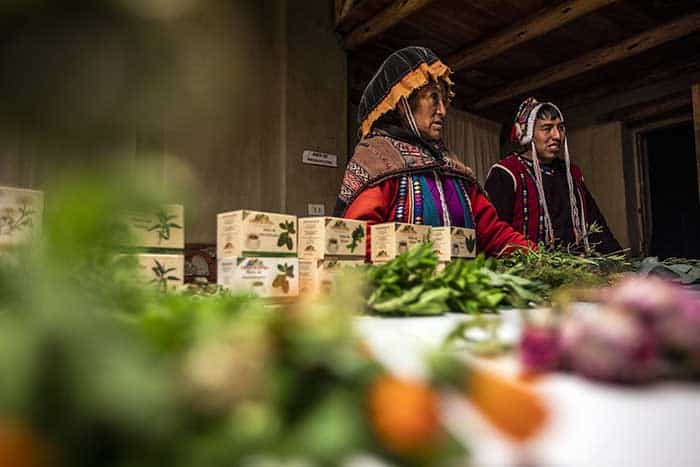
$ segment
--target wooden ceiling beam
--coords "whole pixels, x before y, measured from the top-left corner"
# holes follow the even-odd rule
[[[612,46],[600,48],[569,61],[547,68],[518,82],[499,90],[493,94],[477,101],[471,107],[477,110],[486,108],[497,103],[516,97],[542,87],[594,69],[609,63],[627,58],[664,43],[678,39],[694,32],[700,30],[700,10],[635,36]]]
[[[335,0],[335,11],[336,15],[335,20],[335,31],[346,32],[353,26],[349,23],[360,21],[368,16],[368,12],[366,10],[373,7],[375,0]]]
[[[447,62],[452,68],[454,72],[494,57],[516,46],[560,27],[573,20],[619,0],[570,0],[556,7],[546,7],[529,17],[471,46],[465,48],[447,57]]]
[[[691,94],[687,89],[686,91],[669,95],[663,97],[620,109],[612,112],[603,118],[603,121],[621,121],[630,123],[644,120],[655,116],[667,114],[671,112],[691,106]]]
[[[681,76],[688,76],[700,73],[700,53],[680,60],[665,63],[663,67],[634,73],[635,78],[622,77],[623,79],[592,86],[587,91],[554,96],[552,98],[565,113],[570,110],[593,103],[608,96],[623,93],[659,83],[670,81]]]
[[[385,9],[378,14],[354,29],[343,38],[343,45],[346,50],[353,50],[398,23],[405,18],[430,4],[433,0],[396,0]]]

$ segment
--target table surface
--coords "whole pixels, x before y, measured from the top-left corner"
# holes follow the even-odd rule
[[[535,387],[549,406],[550,421],[537,437],[525,444],[517,445],[505,439],[480,417],[478,412],[461,397],[450,395],[443,396],[442,409],[445,421],[454,435],[467,440],[473,452],[473,466],[601,466],[634,467],[655,466],[700,467],[700,386],[689,383],[661,383],[647,386],[627,387],[595,383],[571,374],[553,373],[540,378]],[[355,327],[378,359],[391,371],[400,376],[420,379],[427,373],[423,358],[426,351],[436,348],[458,323],[470,318],[460,314],[449,314],[441,317],[389,318],[365,316],[355,318]],[[520,314],[516,309],[503,312],[502,338],[516,342],[520,331]],[[517,359],[512,355],[479,361],[502,373],[513,374],[518,370]]]

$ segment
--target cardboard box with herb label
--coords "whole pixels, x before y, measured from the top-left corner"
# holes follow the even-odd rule
[[[431,226],[401,223],[384,223],[371,226],[371,262],[386,262],[391,260],[408,250],[414,245],[427,242],[431,239]]]
[[[474,258],[476,255],[476,237],[475,230],[470,228],[454,227],[433,227],[431,236],[439,261],[444,262],[459,258]]]
[[[299,219],[299,258],[307,260],[322,259],[329,257],[347,259],[361,259],[365,257],[366,233],[366,222],[362,221],[330,217],[308,217]]]
[[[313,260],[303,260],[299,259],[299,291],[300,295],[315,296],[322,293],[328,293],[333,289],[337,275],[341,271],[345,268],[365,265],[364,260],[315,259]]]
[[[40,235],[44,200],[43,192],[34,190],[0,186],[0,247],[11,247],[35,239]]]
[[[293,215],[280,214],[245,210],[237,210],[217,215],[217,259],[235,258],[247,256],[252,257],[267,256],[284,257],[297,257],[297,217]]]
[[[137,266],[142,278],[146,283],[155,287],[162,291],[177,289],[183,286],[184,272],[184,255],[176,254],[138,254],[133,255],[137,261]]]
[[[248,291],[263,297],[294,297],[299,295],[299,262],[297,258],[285,257],[237,257],[237,258],[217,259],[217,283],[227,289],[235,291]]]
[[[146,248],[175,249],[184,249],[184,206],[173,204],[171,205],[165,205],[151,212],[134,212],[126,214],[126,221],[132,238],[132,242],[131,246]]]

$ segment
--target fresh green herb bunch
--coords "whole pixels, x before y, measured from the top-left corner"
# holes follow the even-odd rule
[[[434,276],[438,262],[432,242],[416,245],[390,262],[380,265],[374,265],[369,270],[370,283],[373,289],[367,304],[370,311],[382,314],[434,315],[445,313],[448,309],[446,302],[451,293],[449,288],[439,286]]]
[[[509,306],[521,308],[544,301],[541,294],[545,287],[541,283],[506,272],[497,272],[497,260],[480,255],[472,260],[456,260],[448,264],[437,280],[442,286],[452,291],[446,303],[451,311],[459,311],[465,313],[476,313],[487,310],[494,310],[500,307]]]
[[[544,297],[549,300],[553,291],[563,287],[588,287],[606,284],[613,275],[629,270],[630,264],[622,253],[602,254],[596,253],[593,248],[586,254],[582,253],[578,254],[572,252],[571,248],[551,248],[541,242],[535,250],[517,250],[510,256],[499,261],[498,270],[544,284],[546,288],[543,292]]]

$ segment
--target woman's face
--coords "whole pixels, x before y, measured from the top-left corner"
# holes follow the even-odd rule
[[[437,83],[432,83],[421,88],[417,91],[415,96],[410,99],[410,104],[417,127],[422,137],[427,140],[438,140],[442,138],[442,132],[445,119],[449,105],[449,101],[446,90],[444,85]]]

